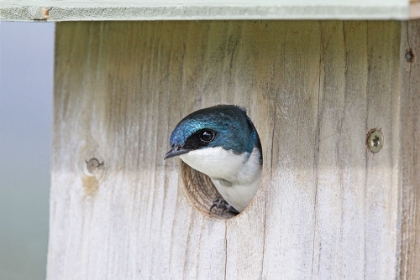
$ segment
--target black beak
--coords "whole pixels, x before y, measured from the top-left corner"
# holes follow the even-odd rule
[[[166,154],[164,158],[165,160],[169,158],[177,156],[190,152],[192,150],[186,149],[182,148],[184,147],[177,146],[173,146],[171,150],[168,152]]]

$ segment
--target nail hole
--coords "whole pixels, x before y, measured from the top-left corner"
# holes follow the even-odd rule
[[[405,55],[405,60],[410,63],[412,63],[414,61],[414,57],[415,57],[413,52],[411,48],[409,49],[407,49]]]

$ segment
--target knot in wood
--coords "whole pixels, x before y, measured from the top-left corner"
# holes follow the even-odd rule
[[[86,167],[87,169],[91,174],[95,174],[104,164],[104,162],[99,162],[99,160],[95,158],[91,158],[90,160],[86,161]]]

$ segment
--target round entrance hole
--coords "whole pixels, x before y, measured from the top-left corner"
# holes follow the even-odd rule
[[[228,219],[234,217],[245,210],[253,199],[260,185],[263,164],[261,144],[256,128],[248,116],[244,108],[233,105],[218,105],[193,112],[180,121],[171,134],[171,150],[165,155],[165,159],[177,156],[181,157],[181,175],[188,199],[199,212],[208,217],[223,219]]]

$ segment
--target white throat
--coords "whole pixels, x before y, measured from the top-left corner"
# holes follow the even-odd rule
[[[240,212],[246,208],[254,196],[258,188],[262,171],[260,163],[260,152],[255,147],[250,155],[245,152],[239,155],[234,154],[232,150],[227,151],[220,147],[213,148],[207,148],[199,150],[195,150],[180,156],[183,161],[193,168],[209,176],[217,189],[224,199],[237,210]]]

